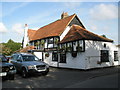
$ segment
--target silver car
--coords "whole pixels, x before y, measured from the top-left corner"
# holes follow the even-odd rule
[[[21,73],[23,78],[25,78],[29,76],[30,74],[34,74],[39,73],[37,74],[42,73],[43,75],[47,75],[47,74],[49,71],[49,65],[45,63],[36,57],[35,55],[27,53],[16,53],[12,55],[10,61],[12,63],[15,65],[17,72],[20,72]]]

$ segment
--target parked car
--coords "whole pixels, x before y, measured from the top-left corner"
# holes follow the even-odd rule
[[[12,57],[10,56],[6,56],[7,59],[10,59]]]
[[[14,76],[16,72],[15,66],[11,63],[8,63],[8,60],[5,56],[5,55],[0,54],[0,77],[2,77],[2,79],[7,78],[11,80],[14,80]]]
[[[19,71],[21,73],[23,78],[25,78],[29,76],[31,74],[42,73],[43,75],[47,75],[47,74],[49,71],[49,65],[43,62],[38,58],[34,55],[33,54],[25,53],[14,53],[11,57],[10,62],[11,60],[11,64],[12,62],[15,66],[18,73]]]

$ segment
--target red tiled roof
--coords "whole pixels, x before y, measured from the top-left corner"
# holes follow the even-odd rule
[[[64,43],[78,40],[88,40],[101,41],[109,42],[113,42],[113,40],[100,36],[89,31],[85,29],[80,26],[76,25],[72,25],[71,29],[70,30],[60,43]]]
[[[34,35],[36,31],[37,30],[28,29],[28,35],[30,41]]]
[[[20,49],[14,52],[22,52],[27,53],[29,49],[30,50],[32,50],[36,47],[32,46],[27,46],[24,48]]]
[[[34,35],[31,40],[32,42],[32,40],[36,40],[48,37],[56,36],[60,36],[70,22],[76,15],[77,14],[74,14],[70,16],[63,19],[58,20],[43,27],[42,27],[36,31]]]

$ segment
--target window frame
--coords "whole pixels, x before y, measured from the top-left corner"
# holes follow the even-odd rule
[[[57,61],[56,62],[58,61],[58,54],[57,52],[52,52],[52,61]],[[53,57],[54,59],[54,54],[56,54],[57,55],[56,59],[57,57],[57,59],[54,60]]]
[[[114,61],[119,61],[119,58],[118,58],[118,51],[114,51]],[[115,52],[117,52],[117,53],[115,53]],[[115,55],[116,54],[116,55]],[[117,58],[117,59],[116,59]]]
[[[100,61],[103,62],[109,62],[110,58],[109,60],[109,50],[100,50]],[[106,56],[106,60],[105,58]],[[105,51],[105,52],[104,53],[104,51]],[[106,52],[108,53],[105,53]],[[105,56],[105,54],[106,54],[106,55]]]
[[[66,52],[62,52],[61,54],[60,52],[60,63],[67,63],[66,60]],[[65,55],[65,57],[62,56]],[[65,60],[63,60],[64,57]],[[62,59],[62,60],[61,61],[61,59]]]

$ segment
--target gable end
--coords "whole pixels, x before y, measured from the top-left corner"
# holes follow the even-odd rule
[[[70,23],[69,26],[72,26],[74,24],[78,25],[84,28],[85,28],[81,21],[80,20],[76,15]]]

